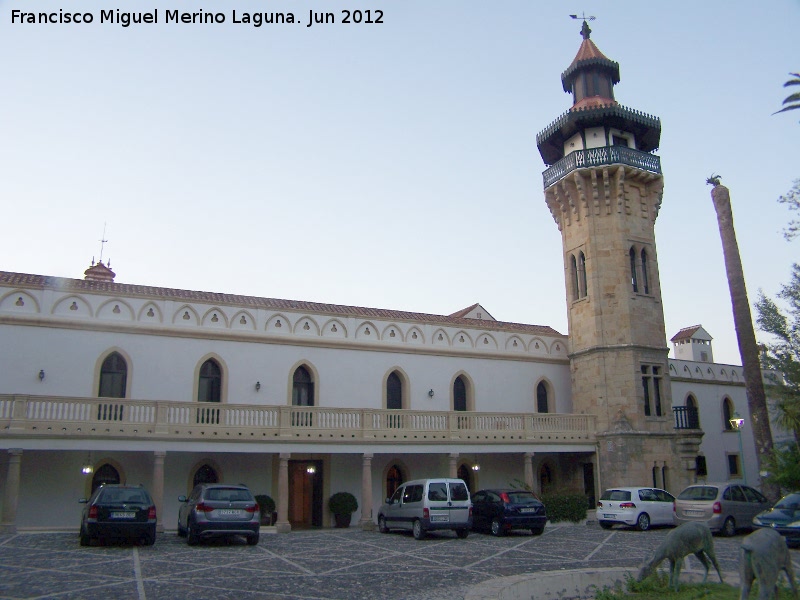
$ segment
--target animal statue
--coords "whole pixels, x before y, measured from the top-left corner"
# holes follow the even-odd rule
[[[747,600],[754,579],[758,579],[759,589],[758,600],[766,600],[777,598],[777,583],[781,569],[786,573],[794,598],[797,598],[791,557],[785,541],[781,535],[772,529],[758,529],[744,539],[741,546],[739,563],[741,587],[740,600]]]
[[[681,525],[669,532],[662,543],[658,546],[654,552],[642,565],[639,571],[638,580],[640,581],[652,574],[663,561],[668,559],[670,564],[669,586],[678,592],[678,581],[684,557],[693,553],[705,568],[704,583],[707,579],[709,571],[709,558],[717,572],[722,583],[723,578],[714,552],[712,534],[707,525],[694,522],[688,522]]]

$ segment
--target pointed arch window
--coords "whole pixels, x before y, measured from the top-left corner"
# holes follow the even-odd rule
[[[398,465],[394,464],[388,470],[386,478],[386,498],[391,498],[395,492],[405,480],[402,471]]]
[[[570,275],[572,290],[572,299],[576,300],[580,298],[580,294],[578,272],[577,261],[575,255],[570,255]]]
[[[474,487],[473,478],[473,473],[469,466],[465,464],[461,464],[458,468],[457,473],[457,477],[465,482],[466,485],[469,492],[472,493],[476,491]]]
[[[217,472],[214,468],[207,464],[204,464],[198,468],[193,477],[193,487],[205,483],[218,483],[219,479]]]
[[[92,478],[91,491],[94,492],[100,485],[107,484],[117,484],[121,483],[121,478],[117,469],[108,463],[104,463],[102,466],[95,470]]]
[[[548,463],[541,464],[539,471],[539,477],[541,494],[546,494],[554,489],[554,474],[552,469]]]
[[[688,394],[685,404],[687,416],[688,427],[694,429],[700,429],[699,412],[697,400],[692,394]]]
[[[630,271],[630,275],[631,279],[632,289],[634,293],[638,293],[639,289],[638,282],[636,264],[636,252],[632,246],[629,251]]]
[[[292,403],[295,406],[314,406],[314,383],[311,375],[308,369],[303,366],[299,366],[295,371],[293,376]]]
[[[648,258],[646,250],[642,249],[640,254],[641,258],[642,286],[643,286],[644,294],[649,294],[650,292],[649,280],[648,271]]]
[[[127,366],[125,359],[117,352],[113,352],[103,361],[100,372],[98,397],[117,398],[126,398]]]
[[[583,251],[579,252],[578,264],[579,292],[578,292],[580,297],[586,297],[588,293],[587,281],[586,264],[586,259]]]
[[[537,386],[536,390],[537,412],[540,413],[549,413],[549,404],[548,391],[545,382],[540,381]]]
[[[386,390],[386,405],[387,409],[403,409],[402,402],[402,381],[397,372],[393,372],[387,377]]]
[[[733,404],[730,398],[726,397],[723,400],[723,429],[729,431],[733,430],[733,425],[731,424],[731,420],[733,417],[734,411]]]
[[[203,363],[200,369],[198,385],[198,402],[213,402],[218,403],[221,401],[222,379],[222,374],[220,366],[214,359],[209,359]]]
[[[466,384],[462,376],[458,376],[455,380],[453,386],[453,407],[455,411],[467,411],[467,391]]]

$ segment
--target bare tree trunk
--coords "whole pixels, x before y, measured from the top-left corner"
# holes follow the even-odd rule
[[[716,182],[711,193],[718,220],[731,298],[734,321],[739,349],[743,367],[750,420],[748,424],[752,427],[759,470],[762,471],[762,460],[772,452],[773,444],[766,399],[762,376],[758,350],[744,278],[740,255],[736,238],[728,188]],[[762,490],[773,502],[779,498],[780,491],[776,485],[762,484]]]

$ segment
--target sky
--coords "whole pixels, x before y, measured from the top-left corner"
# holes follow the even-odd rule
[[[618,103],[662,119],[660,155],[666,188],[655,232],[668,339],[685,326],[700,324],[712,335],[716,362],[740,364],[717,223],[706,178],[714,172],[730,188],[736,228],[751,304],[761,289],[773,297],[788,280],[800,241],[787,242],[780,233],[793,215],[776,201],[800,177],[798,113],[773,115],[789,92],[781,86],[800,68],[800,0],[672,2],[668,4],[627,0],[585,0],[581,3],[499,0],[0,0],[0,219],[0,270],[78,278],[94,259],[110,260],[118,282],[449,315],[478,301],[498,320],[543,325],[568,333],[561,237],[544,201],[536,135],[572,105],[559,79],[580,48],[580,25],[569,13],[592,15],[592,39],[605,55],[620,64],[621,81],[614,90]],[[13,12],[93,13],[92,24],[13,24]],[[100,23],[101,9],[125,12],[159,12],[159,24]],[[241,21],[244,13],[293,12],[298,24],[233,24],[233,10]],[[167,11],[200,12],[223,14],[220,24],[164,23]],[[333,12],[336,23],[307,25],[309,12]],[[342,23],[344,11],[362,10],[362,23]]]

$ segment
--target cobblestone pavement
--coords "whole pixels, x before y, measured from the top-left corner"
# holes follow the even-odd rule
[[[519,532],[499,538],[473,532],[465,541],[448,532],[432,534],[420,542],[403,533],[382,534],[355,529],[304,531],[283,535],[263,535],[258,546],[247,546],[243,537],[191,546],[172,532],[160,534],[154,546],[119,545],[79,547],[77,533],[26,533],[0,536],[0,599],[57,598],[67,600],[106,598],[140,600],[226,599],[259,600],[352,600],[388,598],[402,600],[463,599],[470,587],[488,579],[537,571],[597,567],[637,567],[648,552],[657,546],[670,529],[643,532],[621,529],[606,531],[595,525],[549,524],[541,537]],[[723,572],[736,571],[738,549],[743,536],[728,539],[714,537],[716,552]],[[694,556],[685,569],[702,569]],[[800,553],[792,551],[796,566],[800,562]]]

